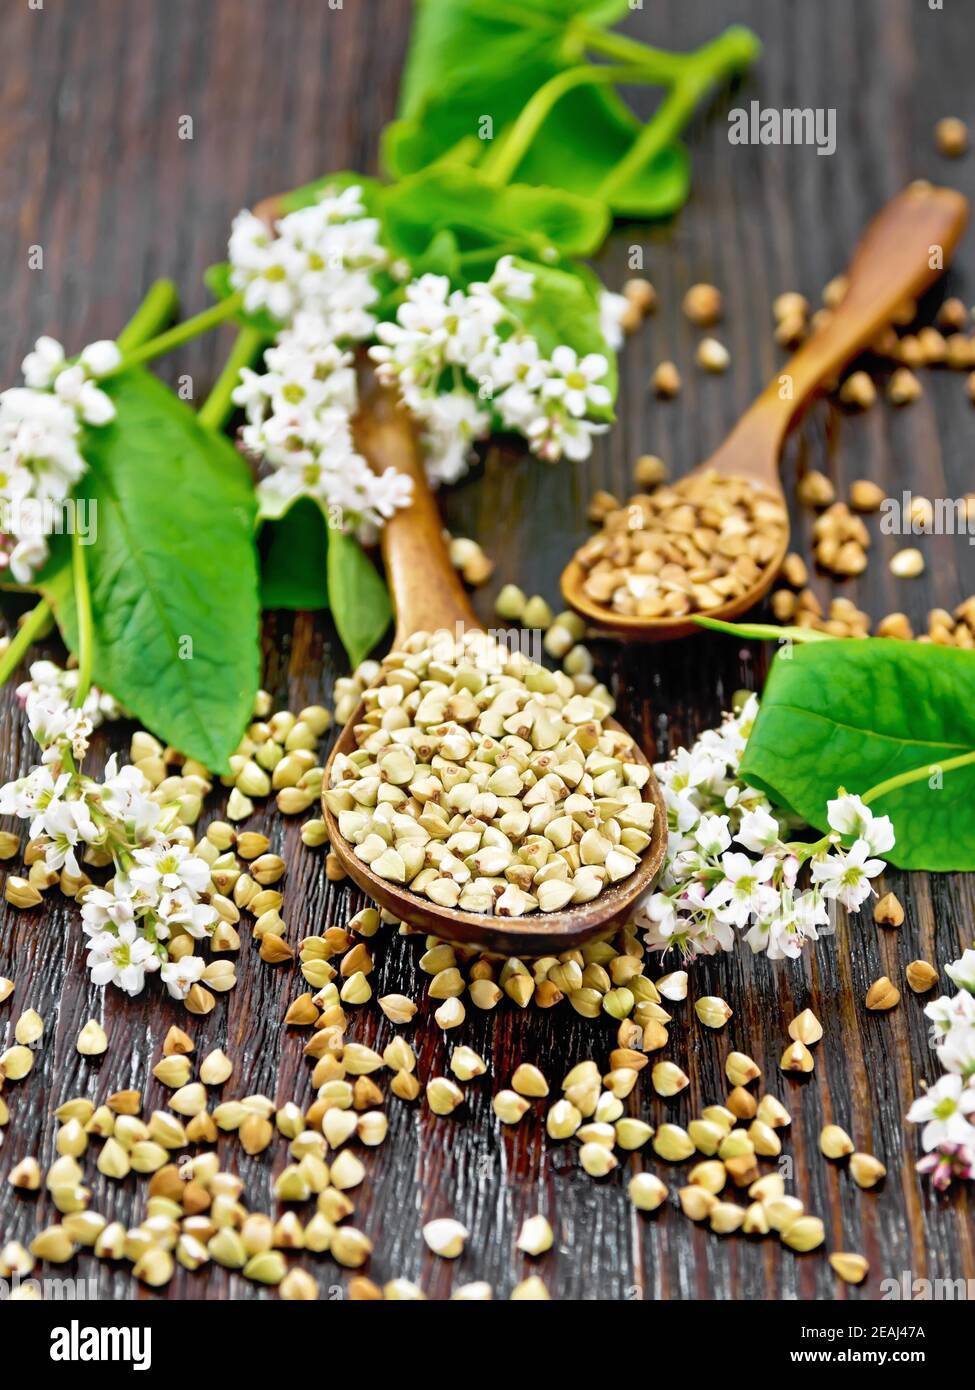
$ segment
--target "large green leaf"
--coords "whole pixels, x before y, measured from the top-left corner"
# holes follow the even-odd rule
[[[398,118],[383,135],[383,166],[399,179],[422,168],[481,132],[482,117],[490,115],[496,142],[535,93],[553,77],[579,61],[577,46],[571,42],[570,20],[580,15],[599,25],[608,25],[628,10],[627,0],[610,0],[604,4],[573,0],[520,4],[479,0],[420,0],[401,92]],[[514,176],[521,183],[548,185],[598,199],[604,178],[630,148],[643,125],[611,88],[586,85],[571,90],[556,103]],[[690,166],[684,148],[674,143],[612,192],[612,211],[621,216],[659,217],[672,213],[687,199]],[[482,151],[492,148],[489,140],[481,139]]]
[[[336,529],[329,531],[327,569],[329,598],[335,624],[353,669],[363,660],[384,635],[392,619],[392,608],[386,586],[376,568],[354,536]]]
[[[84,549],[93,607],[93,678],[161,738],[216,771],[224,771],[251,713],[260,671],[258,576],[253,534],[255,505],[248,468],[228,439],[200,425],[194,413],[148,372],[135,368],[104,384],[118,409],[114,423],[87,431],[82,448],[89,466],[76,494],[95,508],[96,542]],[[70,566],[65,566],[43,585],[69,648],[78,651],[78,628]]]
[[[861,795],[894,776],[923,767],[925,776],[878,799],[872,807],[893,820],[898,844],[888,858],[898,867],[936,871],[975,870],[975,764],[937,774],[937,769],[949,760],[975,751],[975,653],[933,645],[877,639],[815,642],[781,651],[774,661],[742,764],[742,778],[823,831],[827,829],[826,803],[842,787]]]
[[[550,76],[561,65],[567,25],[576,15],[605,26],[622,17],[630,9],[629,0],[417,0],[409,50],[401,86],[398,115],[406,117],[422,114],[431,96],[449,86],[453,92],[488,82],[497,84],[496,103],[479,109],[493,114],[498,124],[502,113],[516,113],[539,84],[536,64],[548,65]]]
[[[510,245],[510,249],[529,249],[539,256],[552,247],[563,256],[592,255],[604,241],[611,220],[605,203],[553,189],[516,184],[496,187],[477,171],[463,166],[446,164],[434,167],[389,187],[383,200],[383,225],[394,251],[413,260],[426,251],[434,237],[446,231],[452,232],[462,253],[487,245]]]
[[[325,518],[318,503],[311,498],[301,497],[277,520],[268,520],[262,525],[259,538],[261,561],[261,599],[264,607],[294,610],[319,610],[329,607],[327,580],[327,530]]]

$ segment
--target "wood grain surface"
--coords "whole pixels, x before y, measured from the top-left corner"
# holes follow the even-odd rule
[[[467,1279],[489,1279],[500,1296],[536,1267],[557,1297],[577,1299],[875,1298],[884,1277],[975,1277],[972,1214],[966,1193],[933,1194],[913,1172],[919,1144],[902,1119],[919,1080],[937,1075],[919,1000],[909,993],[891,1014],[868,1014],[862,995],[881,972],[903,985],[903,966],[918,955],[943,965],[972,941],[975,898],[970,877],[889,874],[885,883],[905,901],[907,921],[893,932],[860,918],[798,962],[774,965],[743,950],[694,967],[692,993],[721,993],[736,1013],[720,1035],[699,1028],[688,1005],[678,1006],[668,1054],[690,1073],[691,1087],[671,1103],[653,1097],[646,1079],[629,1105],[652,1120],[686,1120],[725,1093],[722,1062],[731,1046],[752,1053],[795,1118],[787,1143],[799,1195],[826,1220],[830,1248],[864,1251],[872,1270],[862,1291],[839,1285],[821,1253],[798,1258],[773,1240],[722,1239],[692,1226],[672,1203],[649,1219],[633,1212],[624,1190],[631,1165],[599,1183],[582,1174],[572,1147],[547,1142],[538,1103],[518,1128],[500,1128],[489,1103],[520,1060],[536,1061],[552,1078],[590,1054],[605,1063],[613,1028],[569,1011],[470,1010],[466,1024],[446,1042],[425,1009],[410,1031],[424,1077],[443,1071],[449,1047],[465,1041],[489,1058],[491,1075],[467,1086],[468,1103],[448,1120],[390,1097],[388,1142],[369,1156],[355,1221],[374,1238],[373,1278],[413,1277],[435,1298]],[[679,475],[711,451],[783,359],[770,331],[772,298],[790,288],[816,298],[880,203],[913,177],[928,176],[975,196],[975,157],[951,163],[933,151],[932,124],[946,113],[974,118],[970,78],[973,20],[960,3],[933,10],[915,0],[657,0],[632,16],[627,28],[662,46],[691,47],[735,19],[752,24],[766,44],[762,62],[734,97],[721,92],[689,132],[695,180],[690,203],[670,225],[616,227],[598,265],[606,282],[621,283],[636,245],[659,292],[659,310],[623,353],[620,422],[585,467],[549,467],[502,446],[442,501],[452,531],[477,537],[498,563],[494,582],[475,602],[486,619],[496,587],[509,580],[556,600],[556,579],[571,549],[587,535],[586,501],[596,486],[625,494],[636,453],[659,452]],[[187,314],[205,305],[201,271],[219,257],[235,210],[333,168],[375,169],[378,131],[392,113],[410,16],[405,0],[348,0],[337,10],[319,0],[47,0],[39,11],[18,0],[0,14],[0,299],[3,309],[0,382],[13,383],[21,357],[39,332],[53,332],[73,346],[116,332],[155,275],[178,280]],[[240,985],[206,1019],[192,1019],[153,988],[135,1001],[88,986],[77,909],[54,894],[34,913],[0,907],[0,972],[17,980],[14,998],[0,1007],[2,1037],[23,1008],[35,1006],[48,1025],[32,1076],[7,1090],[11,1114],[0,1155],[0,1175],[28,1152],[49,1163],[54,1153],[53,1109],[69,1096],[143,1086],[148,1108],[166,1103],[150,1072],[170,1023],[187,1025],[201,1054],[222,1045],[237,1064],[227,1092],[309,1101],[311,1090],[300,1033],[281,1028],[283,1012],[302,984],[295,968],[264,966],[248,940],[239,956]],[[945,498],[971,490],[972,411],[958,373],[927,371],[922,399],[900,413],[884,403],[858,417],[818,403],[788,447],[784,479],[790,496],[797,469],[821,467],[842,487],[859,476]],[[723,638],[652,648],[596,644],[600,673],[617,691],[620,718],[657,757],[714,723],[736,689],[761,683],[764,653]],[[951,607],[975,588],[975,564],[965,538],[925,539],[928,569],[921,581],[894,581],[883,562],[898,542],[877,536],[867,574],[841,588],[877,618],[896,607],[921,623],[929,606]],[[266,684],[280,703],[327,702],[344,660],[328,617],[272,615],[265,624]],[[355,892],[326,883],[321,856],[302,847],[296,821],[255,815],[289,863],[285,912],[293,938],[344,920],[363,903]],[[836,107],[837,151],[728,145],[726,108],[755,98],[768,106]],[[683,290],[700,279],[722,287],[728,309],[720,333],[734,359],[727,376],[706,377],[692,366],[696,335],[678,311]],[[865,1194],[817,1152],[819,1126],[838,1122],[890,1169],[880,1188]],[[811,1077],[787,1080],[777,1069],[790,1017],[808,1004],[827,1028]],[[390,936],[379,951],[373,990],[423,996],[416,941]],[[268,1209],[271,1174],[284,1164],[284,1145],[249,1160],[230,1139],[220,1142],[225,1164],[240,1169],[252,1207]],[[26,772],[34,752],[9,686],[0,704],[0,774]],[[201,400],[230,340],[223,330],[161,366],[168,379],[188,373]],[[178,1270],[166,1297],[268,1297],[242,1278],[214,1269],[194,1276]],[[459,1217],[472,1232],[465,1254],[453,1264],[432,1258],[419,1239],[420,1224],[443,1214]],[[0,1236],[25,1240],[51,1215],[46,1201],[1,1189]],[[145,1190],[99,1177],[91,1164],[94,1208],[130,1221]],[[553,1221],[556,1249],[536,1263],[514,1251],[520,1220],[540,1210]],[[152,1297],[120,1266],[77,1260],[104,1298]],[[646,390],[650,370],[665,356],[679,363],[686,385],[677,402],[658,404]],[[111,1047],[97,1062],[79,1058],[73,1041],[88,1017],[103,1018]],[[948,278],[949,292],[973,299],[975,239],[970,233]],[[384,1046],[394,1030],[374,1006],[357,1011],[351,1036]],[[348,1277],[328,1257],[303,1257],[326,1295],[340,1296]],[[117,725],[97,738],[97,761],[128,740]],[[797,541],[808,547],[810,516],[794,511]],[[44,270],[28,270],[29,247],[43,246]],[[184,115],[193,117],[193,140],[177,136]]]

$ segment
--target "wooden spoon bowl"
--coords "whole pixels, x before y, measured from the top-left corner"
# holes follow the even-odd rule
[[[383,530],[382,550],[396,613],[394,648],[399,648],[413,633],[446,630],[452,635],[481,627],[451,562],[444,541],[441,521],[425,477],[415,435],[409,418],[394,395],[380,385],[365,361],[360,363],[360,409],[354,425],[356,447],[378,473],[389,467],[411,476],[414,496],[410,506],[395,513]],[[632,875],[605,889],[592,901],[564,911],[505,918],[445,908],[373,873],[340,833],[337,820],[323,800],[323,814],[332,850],[349,876],[373,900],[412,928],[499,954],[523,956],[557,954],[607,934],[626,921],[639,898],[651,887],[662,865],[667,843],[667,816],[662,794],[651,769],[642,797],[656,807],[650,841]],[[361,721],[365,706],[361,705],[338,736],[324,769],[323,788],[329,789],[334,758],[355,749],[355,725]],[[646,767],[651,765],[634,742],[634,757]],[[605,720],[605,727],[619,729],[615,721]]]
[[[707,470],[748,481],[784,499],[778,471],[782,447],[789,428],[810,399],[877,338],[905,302],[915,300],[941,275],[967,223],[968,201],[959,192],[918,181],[893,198],[867,227],[850,263],[846,296],[822,327],[812,333],[752,405],[720,448],[689,477]],[[597,628],[639,641],[669,640],[702,632],[692,615],[664,619],[624,615],[590,598],[584,590],[587,571],[575,557],[562,573],[561,586],[566,602]],[[787,529],[780,548],[748,590],[722,606],[703,610],[700,615],[731,622],[755,606],[773,585],[789,547]],[[940,248],[940,265],[931,266],[934,247]]]
[[[373,873],[369,865],[357,858],[351,845],[342,838],[336,818],[323,803],[323,814],[331,846],[348,875],[369,898],[415,929],[461,944],[472,945],[503,955],[530,956],[557,954],[577,947],[593,937],[607,935],[627,920],[637,899],[651,886],[662,864],[666,846],[666,809],[658,783],[652,773],[644,789],[644,800],[654,803],[655,813],[650,842],[633,874],[602,892],[595,900],[582,906],[555,913],[536,912],[522,917],[487,916],[443,907]],[[328,787],[334,757],[355,750],[354,726],[365,711],[361,705],[338,739],[326,763],[323,786]],[[649,766],[642,752],[634,745],[637,762]],[[605,720],[604,727],[620,729],[616,721]]]

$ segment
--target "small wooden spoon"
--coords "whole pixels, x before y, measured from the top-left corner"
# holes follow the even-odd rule
[[[353,429],[358,450],[378,473],[391,466],[413,478],[412,506],[397,512],[383,529],[382,550],[396,613],[395,649],[415,632],[448,629],[452,633],[481,627],[449,558],[439,514],[425,478],[414,430],[395,396],[379,384],[369,367],[360,366],[360,409]],[[336,819],[323,802],[323,813],[332,849],[351,878],[372,899],[408,925],[438,936],[507,955],[557,954],[612,930],[627,918],[636,900],[651,886],[661,866],[667,841],[666,812],[661,792],[652,772],[642,795],[656,807],[651,840],[632,876],[604,890],[594,901],[562,912],[533,914],[519,918],[496,917],[443,908],[397,884],[382,879],[354,854],[352,846],[341,836]],[[363,720],[364,706],[360,705],[337,739],[325,767],[323,786],[329,787],[334,757],[355,750],[354,727]],[[635,758],[649,767],[646,758],[634,743]],[[606,727],[621,727],[608,719]]]
[[[811,335],[748,410],[722,445],[695,473],[712,470],[726,476],[741,478],[783,497],[779,474],[780,455],[785,436],[797,415],[817,391],[880,335],[906,301],[914,300],[940,276],[967,222],[968,202],[959,192],[918,182],[894,197],[868,226],[850,262],[847,294],[825,325]],[[573,558],[561,576],[562,593],[569,604],[595,626],[640,641],[666,640],[696,634],[702,630],[690,617],[650,618],[619,614],[588,597],[583,588],[587,571]],[[731,621],[750,609],[770,590],[788,549],[787,530],[781,548],[746,593],[702,615]],[[791,397],[781,399],[781,382],[791,377]],[[931,266],[940,247],[940,265]]]

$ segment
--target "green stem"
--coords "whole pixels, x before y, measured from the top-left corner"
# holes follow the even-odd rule
[[[52,616],[51,608],[45,600],[41,600],[27,615],[12,637],[6,649],[0,656],[0,685],[5,684],[22,659],[28,648],[49,622]]]
[[[241,369],[251,365],[268,341],[267,336],[251,326],[244,326],[239,330],[230,353],[220,374],[197,414],[200,422],[208,427],[218,431],[224,427],[233,411],[232,393],[239,381]]]
[[[619,62],[640,66],[646,74],[646,81],[669,85],[680,78],[694,59],[695,54],[677,53],[659,49],[627,36],[579,20],[575,26],[575,32],[584,46],[592,51]]]
[[[816,629],[760,623],[734,623],[710,617],[703,614],[693,615],[693,621],[701,627],[735,636],[743,640],[771,640],[780,642],[791,641],[798,643],[839,640],[829,634]]]
[[[926,764],[920,767],[894,776],[878,784],[862,796],[863,803],[867,804],[907,785],[929,778],[934,770],[944,773],[975,763],[975,751],[939,762]]]
[[[243,306],[243,292],[237,292],[191,318],[181,322],[165,332],[142,343],[126,354],[117,368],[107,376],[116,376],[131,367],[159,356],[206,332],[236,315]]]
[[[160,279],[152,284],[145,297],[133,316],[117,336],[116,343],[124,355],[160,333],[175,318],[178,308],[178,292],[174,283],[166,279]]]
[[[73,531],[72,536],[72,566],[75,604],[78,628],[78,681],[73,702],[78,707],[82,706],[90,690],[93,658],[94,632],[90,588],[83,546],[78,531]]]
[[[598,190],[598,195],[607,201],[678,136],[705,95],[724,78],[738,71],[754,58],[758,50],[757,41],[750,31],[740,26],[734,26],[686,58],[683,72],[651,120],[646,124],[625,155],[609,173]]]
[[[481,167],[483,174],[500,187],[511,179],[555,105],[570,91],[583,85],[625,82],[638,83],[648,80],[640,67],[599,66],[584,64],[558,73],[537,90],[526,104],[511,127],[489,152]]]

